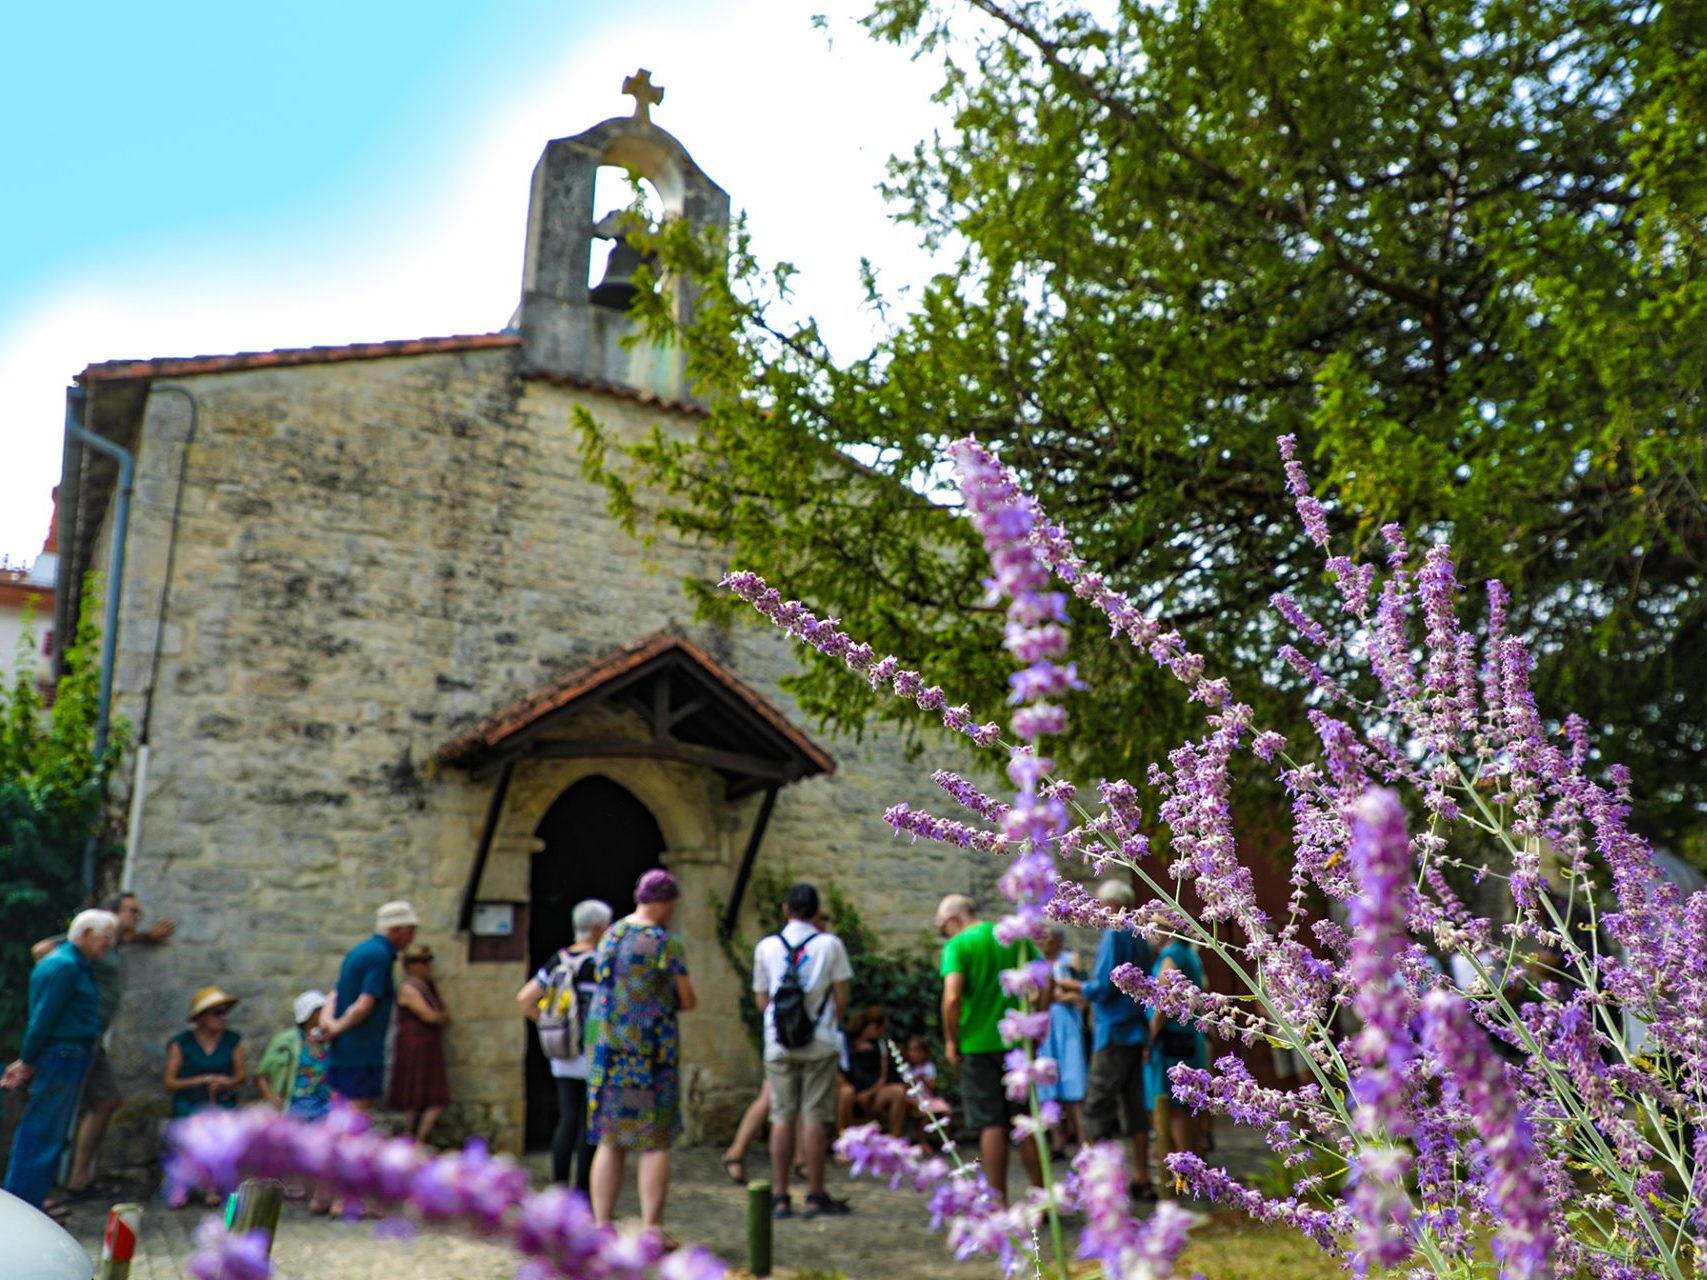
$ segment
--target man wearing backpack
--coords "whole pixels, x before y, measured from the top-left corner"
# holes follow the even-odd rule
[[[808,1186],[805,1217],[849,1212],[846,1202],[831,1198],[824,1189],[828,1124],[833,1120],[838,1057],[838,1027],[849,1002],[852,972],[845,948],[837,936],[816,930],[810,922],[820,912],[819,894],[813,885],[799,882],[789,889],[784,903],[788,918],[781,931],[761,940],[755,948],[753,970],[754,997],[762,1014],[766,1079],[771,1091],[771,1154],[773,1181],[773,1217],[792,1217],[789,1178],[795,1155],[795,1120],[799,1117]]]

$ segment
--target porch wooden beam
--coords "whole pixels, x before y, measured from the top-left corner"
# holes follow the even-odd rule
[[[474,858],[469,871],[458,912],[457,931],[466,933],[471,927],[473,911],[483,873],[517,761],[516,756],[504,760],[499,770],[496,784],[489,802]]]
[[[596,757],[669,759],[779,783],[791,781],[799,775],[794,765],[747,754],[683,742],[672,738],[658,739],[602,739],[536,740],[527,752],[530,757],[544,759],[572,759]]]
[[[766,789],[755,824],[743,853],[722,922],[724,937],[732,936],[757,854],[778,797],[779,786],[773,785]]]

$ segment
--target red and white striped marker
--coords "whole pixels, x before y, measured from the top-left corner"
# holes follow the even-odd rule
[[[123,1280],[128,1275],[130,1263],[136,1254],[142,1211],[142,1206],[135,1204],[119,1204],[110,1209],[103,1239],[100,1275],[104,1280]]]

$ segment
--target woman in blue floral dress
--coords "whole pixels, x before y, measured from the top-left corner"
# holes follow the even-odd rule
[[[589,1013],[588,1133],[597,1146],[591,1173],[591,1201],[597,1222],[611,1223],[624,1176],[627,1150],[640,1151],[638,1179],[643,1227],[661,1231],[670,1170],[670,1144],[681,1127],[677,1014],[696,1007],[680,941],[666,929],[680,895],[677,883],[667,870],[655,869],[642,875],[635,889],[636,911],[610,927],[600,944],[593,969],[597,988]]]

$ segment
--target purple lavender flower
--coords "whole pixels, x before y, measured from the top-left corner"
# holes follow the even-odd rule
[[[1032,1090],[1041,1085],[1054,1085],[1058,1079],[1058,1063],[1054,1058],[1044,1056],[1030,1057],[1025,1049],[1008,1050],[1004,1058],[1005,1071],[1002,1079],[1006,1095],[1012,1101],[1025,1101]]]
[[[875,687],[888,682],[896,695],[918,703],[923,710],[944,711],[945,700],[940,689],[926,688],[917,672],[901,669],[898,659],[891,655],[876,660],[871,647],[857,642],[836,627],[834,619],[820,620],[797,601],[786,601],[757,574],[736,570],[726,575],[721,583],[790,635],[841,661],[856,673],[867,676]],[[999,724],[973,725],[963,717],[964,707],[949,708],[943,718],[950,730],[963,733],[980,746],[994,745],[1000,738]]]
[[[1545,1186],[1536,1157],[1533,1130],[1504,1075],[1501,1060],[1475,1025],[1466,1001],[1454,992],[1436,988],[1422,1000],[1422,1014],[1425,1043],[1468,1110],[1472,1125],[1481,1136],[1486,1162],[1486,1191],[1501,1225],[1496,1247],[1503,1263],[1502,1274],[1520,1280],[1539,1280],[1550,1275],[1555,1234]]]
[[[1295,496],[1295,507],[1309,537],[1317,547],[1326,547],[1330,539],[1325,512],[1321,504],[1311,493],[1303,467],[1295,458],[1296,436],[1289,434],[1276,438],[1283,461],[1289,489]]]
[[[1073,1160],[1077,1205],[1085,1213],[1085,1226],[1080,1237],[1078,1257],[1098,1259],[1107,1278],[1149,1277],[1153,1280],[1165,1280],[1173,1274],[1175,1261],[1187,1244],[1187,1236],[1195,1218],[1174,1201],[1162,1201],[1148,1220],[1133,1217],[1129,1207],[1125,1158],[1117,1143],[1099,1143],[1083,1147]]]
[[[1037,1042],[1043,1040],[1049,1032],[1050,1016],[1048,1010],[1031,1011],[1009,1010],[998,1022],[998,1031],[1003,1041],[1009,1044],[1017,1044],[1023,1041]]]
[[[893,806],[884,813],[883,820],[897,831],[912,835],[915,839],[922,838],[984,852],[999,853],[1005,848],[1008,838],[1003,833],[980,830],[952,820],[940,818],[921,810],[914,809],[904,803]]]
[[[209,1215],[197,1228],[194,1238],[195,1250],[185,1262],[186,1269],[195,1280],[268,1280],[271,1274],[269,1254],[271,1234],[263,1229],[254,1229],[238,1235],[229,1233],[218,1218]]]
[[[1405,924],[1409,904],[1411,863],[1403,808],[1394,792],[1378,789],[1364,793],[1351,816],[1351,859],[1361,892],[1350,904],[1352,940],[1347,976],[1363,1026],[1354,1043],[1361,1071],[1351,1083],[1355,1127],[1368,1140],[1355,1158],[1352,1209],[1359,1222],[1359,1271],[1371,1264],[1393,1267],[1410,1255],[1408,1228],[1412,1206],[1404,1185],[1411,1157],[1398,1147],[1377,1140],[1382,1134],[1401,1139],[1413,1132],[1415,1120],[1406,1097],[1406,1069],[1417,1053],[1409,1025],[1416,1005],[1395,973],[1394,958],[1409,944]]]

